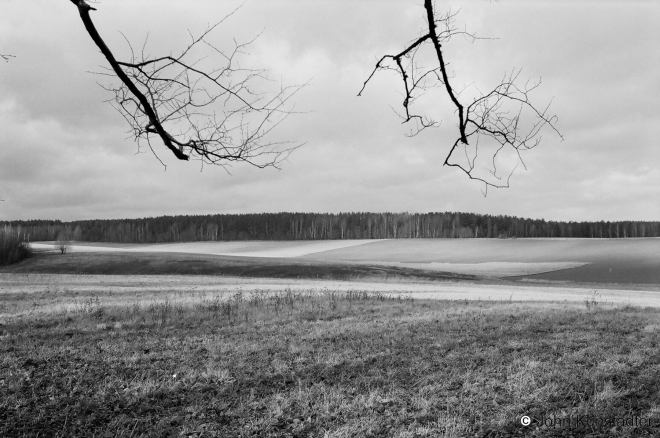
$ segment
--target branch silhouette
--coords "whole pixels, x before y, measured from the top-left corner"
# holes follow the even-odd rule
[[[461,103],[460,95],[451,84],[442,46],[456,36],[462,36],[473,41],[480,38],[455,26],[456,13],[448,12],[437,18],[432,0],[424,0],[427,30],[398,54],[382,56],[358,93],[360,97],[377,71],[392,70],[399,76],[403,84],[404,96],[402,104],[404,111],[400,116],[405,124],[414,120],[416,127],[411,136],[417,135],[425,129],[439,126],[438,122],[428,117],[414,112],[411,108],[412,104],[429,89],[440,86],[446,92],[458,118],[458,135],[445,158],[443,165],[455,167],[464,172],[469,178],[484,183],[487,194],[488,187],[502,188],[509,187],[509,180],[517,165],[506,178],[499,174],[496,159],[505,148],[515,153],[520,162],[526,168],[520,152],[534,148],[541,142],[540,130],[547,126],[563,140],[561,133],[556,129],[557,116],[548,113],[550,104],[539,110],[530,99],[530,93],[538,87],[541,82],[518,85],[520,70],[513,70],[505,76],[495,88],[487,93],[482,93],[469,104]],[[479,140],[484,137],[494,140],[496,147],[491,161],[492,168],[484,168],[489,176],[479,176],[475,162],[479,151]],[[420,66],[415,59],[418,52],[430,43],[436,65],[432,68]],[[465,147],[465,159],[463,163],[452,160],[460,146]],[[469,156],[467,148],[471,141],[474,148],[473,156]],[[521,124],[523,113],[529,117]]]
[[[245,162],[260,168],[277,166],[292,151],[301,145],[286,141],[268,141],[267,135],[294,111],[290,99],[306,85],[281,86],[272,95],[254,90],[260,85],[273,86],[264,70],[241,68],[236,61],[238,57],[246,54],[245,48],[255,40],[240,44],[234,41],[234,50],[227,54],[206,40],[209,34],[236,10],[195,38],[190,32],[191,40],[181,54],[156,57],[146,56],[144,46],[138,58],[130,43],[131,59],[127,61],[118,61],[98,32],[90,16],[90,11],[97,10],[84,0],[71,0],[77,7],[82,21],[89,35],[111,66],[101,75],[116,76],[122,83],[117,87],[103,87],[114,94],[113,105],[130,126],[132,135],[138,142],[145,141],[158,158],[150,141],[155,135],[178,160],[200,159],[204,163],[226,166],[232,162]],[[196,46],[203,46],[222,61],[220,66],[199,67],[208,62],[201,58],[190,59]]]

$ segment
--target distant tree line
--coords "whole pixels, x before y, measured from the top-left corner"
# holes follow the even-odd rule
[[[660,222],[623,221],[619,222],[563,222],[521,218],[510,216],[495,216],[470,213],[446,212],[421,214],[399,213],[283,213],[237,214],[194,216],[167,216],[137,219],[91,220],[65,222],[54,220],[38,220],[5,222],[0,224],[21,240],[34,241],[48,241],[59,240],[135,243],[189,242],[195,241],[278,240],[382,239],[403,238],[537,238],[542,237],[611,238],[660,237]]]

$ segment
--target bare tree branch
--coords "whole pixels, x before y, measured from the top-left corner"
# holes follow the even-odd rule
[[[358,94],[359,97],[378,70],[393,70],[402,79],[404,92],[403,106],[406,114],[400,115],[405,123],[415,120],[418,124],[416,134],[429,127],[435,127],[439,124],[424,116],[410,111],[411,104],[429,89],[440,86],[446,92],[458,116],[458,137],[451,147],[443,165],[459,168],[471,179],[484,183],[487,191],[489,186],[497,188],[508,187],[510,178],[517,165],[505,178],[499,174],[496,160],[503,150],[513,151],[522,165],[526,168],[520,152],[531,149],[541,142],[540,130],[547,126],[563,139],[555,125],[557,117],[548,113],[549,104],[541,110],[530,101],[530,93],[540,85],[540,80],[536,83],[518,85],[519,70],[507,74],[494,89],[487,93],[482,93],[468,105],[463,104],[459,99],[461,93],[457,93],[450,82],[442,46],[456,36],[462,36],[470,40],[481,39],[466,31],[459,30],[454,24],[456,13],[449,12],[436,19],[432,0],[424,0],[426,14],[427,31],[408,45],[406,49],[395,55],[385,55],[378,62]],[[496,146],[492,156],[492,168],[476,168],[480,138],[487,138]],[[436,66],[431,68],[420,66],[414,57],[430,41]],[[465,158],[458,162],[450,161],[459,147],[464,147]],[[472,156],[468,152],[468,145],[473,147]],[[484,171],[488,175],[481,176],[477,171]],[[474,141],[472,146],[468,140],[472,137]],[[523,112],[527,121],[522,121]],[[393,62],[395,67],[386,62]]]
[[[153,152],[151,140],[155,135],[179,160],[199,159],[204,163],[226,166],[232,162],[245,162],[260,168],[277,166],[291,151],[300,146],[287,141],[270,141],[265,138],[294,110],[289,100],[307,84],[292,86],[280,86],[271,94],[254,91],[259,87],[274,88],[274,82],[269,79],[266,71],[242,68],[237,61],[252,41],[245,43],[234,42],[233,50],[227,53],[217,48],[206,39],[224,20],[209,27],[196,38],[189,32],[191,40],[181,54],[152,57],[146,54],[147,39],[138,55],[127,40],[132,57],[127,61],[117,60],[97,31],[88,13],[94,9],[84,0],[70,0],[76,5],[87,32],[110,64],[107,72],[99,74],[120,78],[120,86],[103,86],[114,94],[113,105],[131,127],[131,134],[139,142],[145,142]],[[205,46],[222,61],[212,65],[208,59],[200,58],[190,59],[196,46]]]

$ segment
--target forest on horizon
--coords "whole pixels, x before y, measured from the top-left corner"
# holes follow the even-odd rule
[[[432,238],[537,238],[542,237],[605,238],[660,237],[660,221],[569,222],[519,218],[514,216],[498,216],[456,212],[429,213],[282,213],[200,215],[189,216],[179,215],[132,219],[82,220],[65,222],[56,220],[0,221],[0,229],[5,235],[12,234],[26,241],[53,241],[57,240],[128,243],[151,243],[207,241],[266,240],[322,240],[355,239]]]

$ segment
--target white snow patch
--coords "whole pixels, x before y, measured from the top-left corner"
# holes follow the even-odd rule
[[[327,251],[372,243],[381,240],[365,239],[349,240],[296,241],[243,241],[221,242],[192,242],[165,244],[146,244],[138,245],[132,244],[122,247],[115,244],[111,246],[81,244],[73,243],[69,244],[69,251],[75,252],[167,252],[201,254],[230,256],[253,257],[292,258]],[[57,250],[57,243],[31,243],[32,247],[36,249]]]

